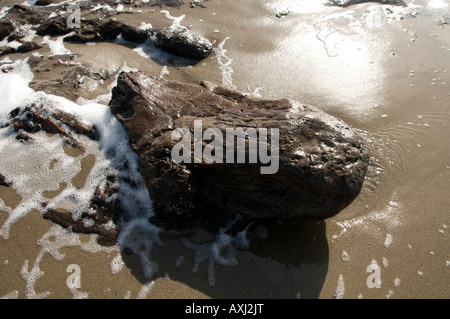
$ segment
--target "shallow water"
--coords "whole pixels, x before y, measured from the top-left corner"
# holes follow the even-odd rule
[[[116,70],[125,64],[147,74],[194,83],[207,80],[258,93],[265,98],[290,98],[312,105],[341,118],[361,133],[371,148],[371,163],[362,191],[354,202],[335,217],[322,222],[256,222],[234,237],[227,233],[211,234],[201,230],[184,233],[173,233],[161,231],[145,221],[149,213],[145,207],[147,200],[139,187],[141,207],[130,206],[130,222],[124,225],[118,246],[107,249],[96,244],[93,236],[68,233],[39,217],[39,199],[25,205],[34,194],[39,198],[64,186],[68,195],[81,194],[75,186],[74,176],[87,171],[79,163],[91,153],[96,159],[86,184],[101,182],[101,169],[115,170],[116,174],[137,174],[134,168],[123,171],[116,163],[128,151],[124,145],[112,154],[114,139],[105,139],[103,146],[91,145],[86,154],[66,154],[55,137],[40,136],[36,145],[49,148],[57,165],[44,152],[43,157],[27,163],[40,183],[13,190],[0,186],[0,223],[10,231],[0,239],[1,263],[0,296],[10,297],[87,298],[450,298],[449,200],[450,178],[449,124],[450,114],[450,27],[442,22],[450,17],[450,2],[437,0],[408,2],[407,8],[369,3],[343,8],[324,6],[321,1],[251,1],[237,5],[232,2],[207,1],[207,9],[185,7],[169,10],[173,16],[187,15],[180,23],[199,32],[214,42],[215,52],[203,62],[185,67],[168,65],[166,74],[161,63],[122,43],[98,43],[94,45],[64,44],[66,49],[80,54],[76,62],[90,61],[97,68]],[[117,18],[138,25],[150,22],[154,25],[171,25],[170,21],[160,11],[144,11],[133,15],[121,14]],[[0,141],[3,156],[7,149],[26,158],[27,150],[4,131]],[[81,288],[69,290],[67,265],[79,264],[81,272]],[[81,110],[83,118],[104,123],[105,130],[120,136],[108,114],[87,116],[88,111]],[[370,288],[368,267],[375,264],[379,267],[380,287]],[[23,170],[2,161],[10,176],[17,182]],[[64,173],[51,175],[51,182],[41,179],[50,165]],[[122,196],[133,202],[136,189],[124,189]],[[21,205],[25,207],[21,216],[10,223],[12,212],[18,212]],[[280,11],[289,13],[281,18],[275,16]],[[10,59],[22,59],[24,55],[11,55]],[[85,99],[94,99],[93,94],[86,94]],[[46,55],[51,53],[44,49],[39,52]],[[54,201],[54,205],[71,206]],[[117,159],[108,164],[107,158]]]

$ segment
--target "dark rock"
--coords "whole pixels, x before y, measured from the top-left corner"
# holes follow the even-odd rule
[[[345,7],[362,3],[372,2],[384,4],[394,5],[403,6],[407,6],[407,4],[402,0],[328,0],[329,4],[334,6]]]
[[[0,47],[0,56],[14,53],[16,52],[16,49],[9,47]]]
[[[82,122],[75,116],[69,113],[64,112],[60,110],[54,110],[52,113],[52,117],[69,127],[78,133],[86,136],[93,140],[98,141],[99,137],[98,131],[94,125],[87,125]]]
[[[368,152],[361,138],[345,123],[311,106],[307,106],[290,100],[279,100],[275,101],[258,99],[238,91],[204,82],[201,86],[149,77],[139,73],[120,73],[109,106],[127,132],[132,146],[140,158],[140,171],[145,180],[154,207],[155,217],[153,221],[167,227],[189,227],[200,220],[219,218],[223,216],[243,214],[260,218],[269,217],[295,219],[325,219],[335,215],[354,200],[360,191],[368,165]],[[218,128],[223,134],[227,128],[279,128],[279,170],[274,174],[261,174],[262,162],[235,164],[205,163],[176,163],[171,157],[171,149],[179,142],[171,140],[172,132],[177,128],[187,128],[193,137],[194,120],[202,120],[203,132],[209,128]],[[248,146],[245,159],[249,158]],[[260,140],[263,146],[270,146]]]
[[[25,43],[21,45],[17,48],[16,52],[20,53],[24,53],[40,49],[42,46],[34,42],[25,42]]]
[[[10,186],[10,183],[6,181],[6,179],[0,172],[0,186]]]
[[[138,43],[144,43],[147,39],[148,35],[147,31],[137,29],[133,26],[114,20],[109,20],[100,24],[94,32],[98,32],[103,41],[110,41],[114,40],[121,34],[124,39],[128,41]]]
[[[196,60],[202,60],[209,56],[212,51],[213,46],[212,46],[211,42],[202,36],[186,28],[179,30],[173,30],[170,28],[166,28],[162,29],[155,29],[150,32],[155,39],[155,43],[156,47],[163,49],[163,50],[178,56],[184,57]]]
[[[41,7],[28,6],[21,4],[16,4],[10,9],[9,9],[7,13],[3,19],[3,21],[9,22],[16,26],[27,24],[36,25],[41,23],[47,19],[49,15],[55,8]]]
[[[185,2],[182,0],[151,0],[151,5],[158,6],[162,7],[164,5],[170,7],[179,7]]]
[[[4,21],[0,21],[0,41],[4,39],[6,37],[13,33],[15,29],[12,23],[10,22]]]
[[[48,35],[53,36],[64,35],[69,33],[73,31],[72,29],[68,28],[66,17],[62,16],[59,16],[52,18],[45,21],[39,25],[36,31],[37,35],[43,36]]]
[[[46,6],[48,5],[58,3],[63,1],[61,0],[37,0],[34,5],[37,6]]]

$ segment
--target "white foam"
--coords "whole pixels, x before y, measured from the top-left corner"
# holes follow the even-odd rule
[[[162,78],[164,78],[165,75],[169,75],[169,70],[168,72],[167,66],[163,66],[161,70],[160,75],[159,77]]]
[[[11,7],[4,7],[0,9],[0,20],[4,18],[8,12]]]
[[[41,210],[41,203],[48,202],[47,208],[62,207],[70,211],[74,219],[81,218],[81,213],[89,210],[89,204],[96,187],[104,185],[106,176],[111,175],[117,176],[115,186],[119,188],[117,194],[125,214],[132,221],[121,225],[124,231],[119,239],[119,246],[130,248],[140,256],[146,275],[150,278],[158,266],[147,258],[153,243],[162,244],[158,237],[158,228],[148,223],[148,218],[153,214],[151,201],[142,177],[138,172],[138,157],[130,148],[127,136],[121,125],[105,105],[94,103],[81,106],[64,98],[42,92],[36,92],[27,86],[33,77],[26,61],[18,61],[2,68],[8,67],[7,73],[0,73],[0,91],[2,98],[0,105],[0,119],[7,123],[9,111],[17,107],[24,107],[33,103],[41,106],[46,112],[55,108],[77,116],[83,123],[96,126],[100,136],[99,143],[90,140],[85,136],[75,136],[78,141],[87,148],[83,156],[71,157],[63,151],[63,140],[57,135],[50,137],[42,132],[32,134],[32,140],[25,145],[15,139],[11,128],[7,127],[0,129],[0,147],[2,154],[0,161],[2,172],[22,199],[19,205],[13,209],[0,202],[0,208],[9,214],[0,231],[2,238],[8,238],[10,226],[34,209]],[[34,284],[43,274],[40,270],[39,265],[43,255],[47,253],[58,261],[65,257],[60,252],[60,248],[70,246],[79,246],[85,251],[95,253],[101,251],[112,251],[118,247],[107,248],[96,244],[96,234],[91,235],[88,243],[80,243],[78,235],[55,226],[37,243],[43,247],[30,271],[28,261],[24,263],[21,274],[27,283],[26,294],[27,298],[43,298],[48,296],[49,292],[35,293]],[[72,179],[80,171],[82,158],[90,154],[95,155],[95,162],[82,189],[72,186]],[[62,184],[67,186],[55,197],[50,199],[43,197],[43,191],[59,189]],[[122,258],[116,257],[110,266],[113,273],[119,272],[123,266]],[[125,177],[131,179],[137,186],[131,186],[126,183],[119,183],[120,179]],[[74,298],[86,297],[85,293],[74,291]],[[93,220],[85,219],[86,226],[92,225]],[[30,155],[34,156],[33,161],[25,161]],[[111,228],[115,226],[110,222],[106,226]],[[122,70],[130,69],[123,65]]]
[[[73,295],[73,299],[88,299],[89,294],[86,292],[79,291],[77,288],[70,288],[69,290],[72,295]]]
[[[342,299],[344,297],[345,287],[345,286],[342,274],[341,276],[340,274],[338,281],[338,283],[336,289],[336,294],[335,292],[336,299]]]
[[[149,30],[153,28],[152,24],[150,23],[141,22],[141,24],[139,28],[141,30],[145,30],[143,31]]]
[[[184,14],[178,17],[174,17],[170,15],[170,13],[166,10],[162,10],[159,12],[165,14],[166,18],[173,21],[170,27],[169,27],[172,32],[174,31],[183,30],[187,28],[183,26],[181,26],[181,22],[185,17],[185,15]]]
[[[151,281],[143,285],[142,286],[138,294],[137,299],[146,299],[146,297],[149,291],[150,291],[154,284],[154,281]]]
[[[196,273],[204,260],[207,264],[208,283],[211,287],[215,285],[215,265],[230,267],[239,265],[238,254],[237,248],[241,248],[245,249],[249,247],[250,243],[246,235],[251,223],[245,229],[234,235],[227,234],[228,227],[221,228],[218,233],[214,235],[215,239],[200,243],[196,243],[193,241],[186,238],[182,238],[182,242],[185,247],[194,251],[194,263],[192,269],[190,269]],[[178,267],[184,260],[184,256],[179,256],[176,263]]]
[[[347,233],[351,229],[356,229],[360,228],[364,231],[369,232],[374,232],[377,228],[371,227],[373,223],[378,222],[383,222],[388,229],[393,229],[401,225],[402,225],[401,214],[402,208],[399,202],[394,200],[396,193],[394,191],[391,201],[383,209],[370,212],[367,214],[350,219],[336,222],[341,228],[341,232],[332,236],[333,239],[336,239]],[[391,244],[390,240],[392,240],[390,235],[385,238],[388,240],[385,244],[389,245]]]
[[[62,65],[69,66],[73,66],[78,65],[76,66],[81,66],[81,63],[79,62],[68,61],[64,61],[60,59],[59,58],[58,63],[60,63]]]
[[[19,292],[16,290],[13,291],[1,297],[0,299],[18,299]]]
[[[34,91],[27,86],[28,82],[22,75],[18,74],[12,74],[8,77],[2,76],[0,71],[0,96],[2,97],[0,103],[0,125],[6,121],[8,117],[9,113],[13,108],[10,106],[16,106],[24,104],[27,100],[34,92]]]
[[[218,46],[218,47],[213,49],[214,52],[216,56],[218,64],[219,64],[219,70],[221,71],[222,81],[222,85],[226,87],[235,88],[232,82],[232,75],[234,71],[233,70],[231,66],[232,60],[226,55],[227,51],[224,47],[225,44],[229,37],[226,37]]]
[[[385,242],[384,240],[384,245],[387,249],[392,243],[393,241],[393,238],[391,234],[387,234],[386,237]]]
[[[4,64],[9,63],[13,63],[13,62],[9,56],[4,57],[1,61],[0,59],[0,63]]]
[[[98,235],[91,234],[88,242],[81,242],[79,235],[55,225],[37,242],[42,248],[31,265],[28,260],[24,262],[21,274],[26,283],[26,290],[25,294],[27,298],[44,298],[49,296],[49,291],[37,292],[34,285],[44,274],[39,267],[44,255],[48,254],[60,262],[65,256],[60,248],[78,246],[84,251],[92,253],[118,251],[110,265],[112,274],[118,274],[124,266],[119,250],[128,248],[140,259],[144,274],[149,280],[158,269],[158,264],[150,259],[150,253],[154,245],[163,245],[160,235],[160,229],[148,221],[153,214],[152,203],[143,179],[139,172],[139,160],[128,144],[128,137],[120,123],[105,105],[92,102],[82,105],[77,104],[62,97],[32,90],[28,85],[33,78],[33,74],[25,60],[2,66],[7,73],[0,72],[0,118],[4,123],[8,122],[9,112],[17,107],[22,108],[33,103],[42,107],[43,111],[50,113],[54,110],[61,110],[77,117],[83,123],[96,126],[100,137],[98,142],[92,141],[84,135],[72,134],[86,148],[86,152],[79,156],[70,156],[63,151],[64,141],[59,135],[49,136],[43,132],[33,133],[29,142],[23,143],[15,139],[15,135],[11,127],[0,128],[0,166],[7,180],[11,182],[13,188],[22,199],[16,208],[7,207],[0,199],[0,209],[8,213],[8,217],[0,229],[0,233],[3,238],[8,238],[10,227],[33,209],[42,210],[42,203],[47,203],[47,208],[63,208],[72,214],[73,219],[80,219],[82,213],[88,211],[90,202],[97,186],[104,187],[106,182],[106,176],[113,175],[117,179],[112,186],[119,190],[114,196],[118,198],[124,211],[124,219],[118,221],[120,230],[116,247],[102,247],[95,242]],[[215,236],[215,240],[201,244],[195,244],[185,239],[182,241],[185,247],[195,251],[193,271],[197,271],[202,261],[207,261],[208,282],[213,286],[215,282],[215,265],[230,266],[238,266],[237,249],[250,247],[247,235],[248,227],[234,236],[228,234],[226,227]],[[81,168],[81,160],[89,155],[95,156],[95,162],[82,188],[76,188],[71,181]],[[66,185],[59,194],[52,198],[46,198],[43,192],[60,190],[62,185]],[[80,291],[72,291],[74,298],[86,298],[87,294]],[[267,229],[261,228],[259,232],[261,237],[267,237]],[[145,296],[151,287],[151,283],[143,288],[142,293]],[[184,257],[177,259],[176,265],[180,266],[183,262]],[[89,226],[94,224],[92,220],[86,219],[84,223]],[[122,181],[125,178],[132,180],[134,185]],[[32,162],[25,160],[30,154],[34,157]],[[125,64],[121,70],[129,70]],[[107,227],[115,227],[110,222]]]
[[[124,11],[124,7],[123,4],[118,4],[115,10],[115,11],[119,13],[119,12],[123,12]]]
[[[98,4],[91,9],[89,10],[92,12],[103,10],[109,11],[112,12],[110,11],[114,11],[116,10],[111,7],[112,6],[106,5]]]
[[[330,7],[324,6],[324,1],[295,0],[281,0],[277,1],[273,1],[269,4],[265,4],[275,13],[287,13],[306,14],[317,13],[319,12],[330,11]]]
[[[341,255],[341,259],[345,262],[348,262],[350,259],[349,254],[344,250]]]
[[[449,3],[448,3],[444,0],[432,0],[428,2],[428,7],[435,9],[442,9],[447,8],[449,7]]]
[[[149,280],[158,269],[158,265],[149,259],[149,254],[154,244],[163,245],[159,237],[159,228],[155,226],[148,221],[148,215],[143,217],[136,217],[129,222],[123,224],[121,231],[117,240],[118,244],[121,248],[128,248],[132,250],[134,254],[138,256],[142,265],[144,274]]]
[[[73,32],[70,33],[59,37],[55,40],[50,40],[50,36],[44,36],[43,40],[42,40],[41,44],[47,44],[53,56],[54,55],[60,55],[71,54],[71,51],[66,48],[65,47],[63,42],[66,37],[72,36],[75,33]]]
[[[386,296],[387,299],[391,298],[393,296],[394,292],[391,290],[389,290],[387,295]]]

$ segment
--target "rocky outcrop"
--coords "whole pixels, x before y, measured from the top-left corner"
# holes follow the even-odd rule
[[[205,82],[200,86],[151,77],[131,72],[119,74],[117,86],[113,89],[110,107],[127,132],[132,146],[140,158],[140,169],[153,202],[155,216],[153,221],[167,227],[184,227],[203,219],[220,218],[225,215],[242,215],[260,218],[322,219],[332,217],[353,201],[360,191],[368,165],[369,158],[366,147],[360,137],[344,122],[317,109],[291,100],[263,100],[241,92]],[[274,174],[261,174],[261,167],[267,167],[260,154],[255,162],[250,162],[251,153],[248,138],[245,150],[245,162],[238,163],[237,141],[233,146],[233,158],[226,158],[225,152],[217,157],[222,159],[222,163],[211,161],[204,157],[199,161],[190,154],[190,163],[175,161],[171,152],[181,141],[173,136],[174,132],[186,129],[190,149],[194,150],[196,123],[201,120],[201,135],[208,129],[216,130],[217,148],[227,149],[225,138],[227,128],[241,128],[249,133],[248,128],[271,130],[272,136],[265,141],[259,136],[259,151],[267,147],[280,165]],[[279,129],[279,149],[273,148],[275,142],[273,128]],[[211,141],[202,140],[201,149],[205,150]],[[218,132],[223,133],[224,138],[220,141]]]
[[[61,135],[68,145],[77,148],[82,152],[86,151],[84,147],[81,143],[80,144],[71,132],[88,136],[91,140],[98,140],[99,138],[97,130],[95,126],[85,125],[74,116],[60,110],[54,110],[50,111],[38,105],[33,105],[28,107],[14,109],[10,114],[10,126],[19,134],[15,137],[20,140],[26,140],[30,139],[29,133],[35,133],[42,130],[48,133]]]
[[[171,27],[142,30],[108,16],[102,17],[99,12],[99,17],[87,19],[83,18],[80,28],[69,28],[67,24],[67,14],[59,15],[49,18],[50,14],[55,12],[56,8],[49,6],[26,6],[18,4],[8,10],[0,25],[0,40],[12,35],[16,27],[23,25],[33,25],[36,30],[36,34],[42,36],[57,36],[68,35],[63,41],[84,43],[91,42],[114,41],[120,34],[125,41],[137,43],[143,43],[147,41],[154,44],[157,48],[180,57],[195,60],[202,60],[210,55],[213,47],[210,41],[202,36],[186,28],[180,28],[175,30]],[[1,54],[6,54],[18,52],[27,52],[41,47],[34,43],[25,43],[18,49],[4,48]],[[163,1],[158,4],[172,6],[178,6],[183,2],[177,1]],[[90,4],[80,3],[82,13],[91,9]],[[63,7],[68,4],[61,3],[57,7]],[[96,1],[99,3],[108,3],[108,1]],[[111,3],[116,5],[116,1],[109,1]]]
[[[136,43],[143,43],[148,40],[154,43],[154,45],[164,51],[178,56],[196,60],[201,60],[207,57],[211,54],[213,46],[209,40],[198,34],[190,30],[185,28],[174,30],[170,27],[147,30],[141,30],[135,27],[113,19],[104,21],[98,20],[84,20],[81,28],[74,30],[67,28],[65,21],[62,17],[57,17],[46,21],[39,26],[37,30],[37,34],[42,35],[64,35],[73,32],[74,34],[65,38],[65,41],[78,42],[84,43],[89,42],[114,41],[120,34],[124,40]]]

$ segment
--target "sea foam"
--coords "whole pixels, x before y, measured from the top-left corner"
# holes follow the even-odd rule
[[[97,186],[105,187],[107,176],[116,176],[113,188],[118,189],[115,195],[123,210],[123,219],[117,221],[120,231],[115,247],[102,247],[96,242],[97,234],[91,234],[89,242],[80,242],[79,235],[58,225],[54,225],[38,242],[42,249],[33,261],[25,261],[20,274],[26,283],[26,298],[44,298],[49,296],[49,291],[35,292],[35,284],[44,274],[39,266],[45,254],[49,254],[56,260],[61,260],[65,257],[60,248],[78,246],[84,251],[94,253],[102,251],[117,252],[110,265],[112,274],[119,274],[125,264],[121,252],[125,249],[131,250],[140,260],[145,277],[150,280],[160,270],[157,261],[150,258],[151,252],[155,245],[164,247],[164,240],[161,229],[149,221],[153,214],[152,202],[142,176],[139,172],[139,158],[129,145],[127,135],[120,123],[105,105],[90,101],[82,105],[55,95],[35,91],[27,85],[34,79],[26,59],[3,64],[0,74],[0,93],[2,97],[0,104],[0,149],[2,156],[0,160],[0,170],[15,192],[20,196],[21,200],[17,207],[9,207],[0,198],[0,210],[9,214],[0,229],[0,237],[8,239],[11,226],[34,209],[40,211],[50,208],[62,208],[70,212],[74,220],[82,218],[83,212],[89,211],[89,205]],[[22,109],[34,105],[38,105],[49,114],[58,109],[73,115],[82,123],[95,126],[100,136],[99,141],[92,141],[86,136],[73,133],[74,138],[86,148],[84,154],[75,156],[67,154],[64,149],[67,145],[59,135],[49,135],[42,131],[31,134],[31,139],[25,142],[15,139],[16,134],[9,124],[10,111],[18,108]],[[180,247],[194,253],[194,264],[191,270],[197,272],[202,261],[206,261],[209,285],[215,285],[215,265],[226,266],[237,266],[239,262],[237,257],[239,248],[248,249],[247,228],[235,235],[228,234],[226,227],[214,235],[212,241],[197,244],[186,238],[182,238]],[[94,155],[95,160],[83,186],[78,188],[73,185],[73,179],[80,172],[83,158]],[[72,290],[73,298],[86,298],[88,294],[80,291]],[[152,285],[150,281],[143,289],[142,296],[146,294]],[[84,225],[92,225],[93,220],[83,219]],[[59,193],[51,197],[44,195],[50,191]],[[175,263],[179,266],[188,264],[179,260]],[[132,70],[125,66],[121,70]],[[109,224],[104,227],[115,227]]]

